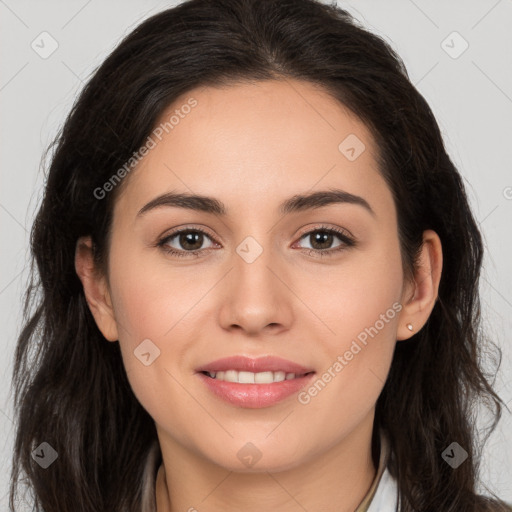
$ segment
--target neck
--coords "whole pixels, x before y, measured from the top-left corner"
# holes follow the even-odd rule
[[[242,510],[249,512],[259,512],[263,510],[272,510],[280,512],[295,512],[299,510],[321,510],[327,512],[353,512],[368,493],[377,471],[373,461],[371,447],[373,420],[372,416],[327,451],[315,454],[289,469],[282,471],[239,472],[231,471],[197,455],[159,431],[163,462],[159,469],[156,482],[156,496],[157,512],[170,512],[204,510],[215,512],[226,512]]]

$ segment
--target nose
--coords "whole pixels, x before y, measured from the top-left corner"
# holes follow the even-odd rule
[[[224,286],[219,313],[219,320],[222,327],[227,330],[241,330],[247,335],[256,336],[267,331],[276,333],[289,329],[293,321],[293,306],[294,296],[290,288],[290,276],[279,259],[271,250],[263,247],[259,250],[254,241],[249,240],[247,245],[241,244],[234,253],[232,259],[233,267],[224,280]]]

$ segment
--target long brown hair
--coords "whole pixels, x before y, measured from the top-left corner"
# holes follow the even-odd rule
[[[22,472],[33,495],[35,511],[56,512],[140,512],[143,461],[156,437],[155,423],[134,396],[126,376],[118,344],[106,343],[91,314],[74,267],[75,245],[81,235],[92,235],[98,268],[106,272],[113,205],[127,179],[102,199],[94,194],[144,143],[164,109],[183,93],[196,87],[271,79],[296,79],[318,84],[357,115],[371,129],[380,150],[379,167],[392,192],[398,213],[398,226],[405,276],[411,276],[424,229],[434,229],[440,236],[445,256],[438,300],[425,327],[406,342],[398,342],[388,379],[376,405],[375,427],[388,435],[392,455],[388,467],[398,484],[401,499],[399,510],[458,512],[506,509],[504,503],[477,495],[478,467],[484,439],[478,438],[473,411],[476,403],[486,404],[494,417],[489,434],[499,420],[503,404],[481,366],[484,338],[480,328],[478,285],[483,249],[481,235],[468,204],[462,180],[445,149],[438,125],[424,98],[411,83],[402,60],[384,40],[359,26],[345,10],[312,0],[190,0],[151,17],[130,33],[99,67],[80,94],[55,142],[41,205],[31,231],[32,273],[24,304],[24,324],[17,343],[13,379],[17,427],[11,479],[10,508],[14,510],[18,485]],[[466,450],[469,458],[455,470],[443,460],[442,453],[454,440]],[[58,452],[58,460],[44,470],[31,455],[45,441]]]

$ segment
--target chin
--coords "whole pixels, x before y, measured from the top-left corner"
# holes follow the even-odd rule
[[[271,446],[267,443],[267,447],[258,447],[257,443],[246,442],[240,444],[240,447],[232,448],[220,454],[212,454],[213,456],[208,457],[213,463],[227,470],[239,473],[248,473],[279,472],[291,469],[299,465],[308,458],[303,454],[298,454],[296,449],[289,447],[282,447]]]

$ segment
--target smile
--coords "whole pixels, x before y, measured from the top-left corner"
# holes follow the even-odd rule
[[[256,373],[247,371],[227,370],[228,371],[208,372],[204,372],[205,374],[214,379],[228,382],[246,384],[269,384],[275,382],[280,382],[285,380],[289,380],[304,376],[305,374],[296,375],[295,373],[287,373],[283,371],[274,371],[276,372],[269,371]]]

